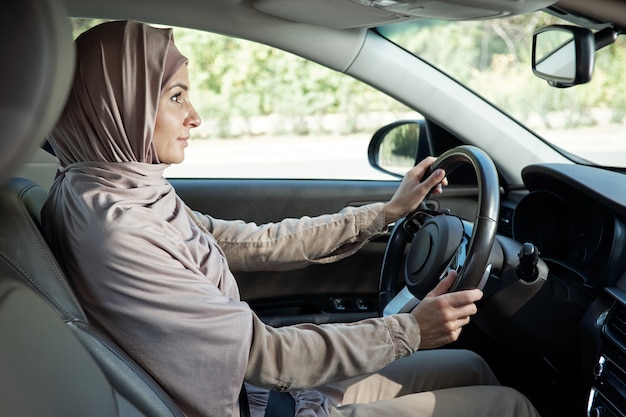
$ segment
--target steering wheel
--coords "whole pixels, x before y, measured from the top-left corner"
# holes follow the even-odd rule
[[[425,177],[438,168],[444,169],[448,175],[461,165],[468,163],[472,165],[476,173],[478,192],[478,208],[473,224],[450,214],[429,210],[423,202],[418,209],[396,222],[390,237],[385,253],[380,277],[379,294],[379,314],[384,315],[409,311],[423,299],[430,290],[453,269],[457,271],[457,277],[452,287],[451,291],[484,287],[491,270],[488,260],[496,236],[500,197],[498,175],[494,163],[485,152],[475,146],[463,145],[444,152],[434,163]],[[395,292],[400,273],[403,273],[406,286],[399,292]],[[408,251],[405,246],[411,241]]]

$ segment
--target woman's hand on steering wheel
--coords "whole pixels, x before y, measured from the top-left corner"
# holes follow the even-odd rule
[[[454,292],[448,292],[455,281],[457,276],[455,271],[451,271],[445,278],[441,280],[411,312],[416,319],[420,328],[421,337],[420,349],[429,349],[439,347],[457,340],[463,327],[470,322],[470,316],[476,314],[477,310],[475,303],[482,298],[483,292],[477,289],[473,289]]]
[[[438,194],[442,193],[442,186],[448,185],[445,176],[445,171],[441,169],[437,169],[423,181],[422,180],[432,164],[436,159],[435,157],[427,157],[406,173],[400,185],[389,202],[385,203],[385,219],[387,224],[394,222],[415,210],[418,206],[429,193]]]

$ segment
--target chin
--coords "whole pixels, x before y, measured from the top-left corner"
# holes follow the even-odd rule
[[[161,162],[169,164],[179,164],[183,162],[185,158],[185,156],[184,152],[180,152],[182,153],[175,153],[168,155],[168,157],[161,160]]]

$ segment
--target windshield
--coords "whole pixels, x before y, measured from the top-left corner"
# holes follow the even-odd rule
[[[437,67],[470,88],[515,118],[539,136],[576,160],[603,166],[626,167],[626,70],[626,43],[622,36],[616,43],[597,51],[593,77],[590,83],[569,88],[554,88],[532,74],[530,61],[532,36],[535,29],[551,24],[569,24],[543,12],[526,15],[499,19],[464,22],[426,20],[385,26],[377,29],[382,35]]]

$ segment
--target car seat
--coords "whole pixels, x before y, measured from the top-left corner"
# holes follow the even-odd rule
[[[184,417],[183,412],[161,387],[140,367],[102,332],[88,321],[52,253],[39,231],[40,210],[47,192],[29,180],[8,177],[41,142],[56,121],[63,107],[69,88],[74,60],[70,24],[59,0],[11,0],[3,3],[3,11],[0,15],[0,53],[4,83],[0,99],[0,417]]]
[[[3,85],[0,95],[0,181],[6,180],[30,155],[43,141],[45,136],[55,123],[62,110],[71,82],[75,59],[70,26],[60,0],[9,0],[2,2],[2,12],[0,16],[0,56],[2,64],[1,74]]]
[[[63,324],[36,294],[19,281],[10,278],[15,274],[5,262],[0,264],[0,354],[0,415],[15,417],[84,417],[104,417],[117,416],[116,403],[109,382],[83,347]]]
[[[12,178],[0,188],[0,268],[0,272],[4,271],[0,281],[17,280],[27,284],[41,296],[53,309],[48,314],[58,316],[93,357],[110,383],[120,412],[114,416],[176,417],[185,415],[154,379],[105,334],[89,322],[73,293],[60,267],[39,230],[40,211],[47,194],[43,188],[29,180],[18,178]],[[76,366],[69,362],[67,366]],[[44,343],[41,348],[48,348]]]

